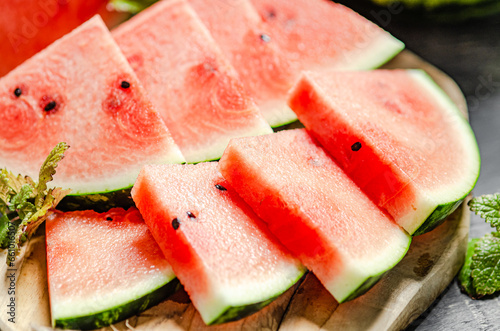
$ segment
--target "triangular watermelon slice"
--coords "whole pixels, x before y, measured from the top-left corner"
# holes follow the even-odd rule
[[[394,217],[397,222],[411,234],[421,234],[435,227],[457,207],[474,186],[479,174],[480,156],[474,135],[467,121],[448,97],[422,70],[377,70],[362,72],[332,72],[320,73],[306,72],[291,93],[290,104],[302,122],[331,154],[345,171],[372,200]]]
[[[219,159],[231,138],[270,133],[271,129],[259,112],[254,102],[243,88],[234,69],[223,55],[205,27],[188,4],[182,0],[168,0],[158,2],[137,15],[114,30],[113,35],[147,90],[187,161],[192,163],[209,160]]]
[[[97,16],[57,41],[16,68],[0,80],[0,167],[5,167],[11,171],[37,178],[39,168],[52,148],[62,140],[70,145],[65,158],[58,167],[53,185],[71,189],[73,194],[84,194],[113,191],[132,186],[142,166],[148,163],[162,163],[183,162],[183,158],[178,148],[174,143],[164,123],[148,99],[143,88],[101,19]]]
[[[287,248],[299,258],[318,278],[339,303],[352,299],[363,293],[378,281],[383,274],[394,266],[403,258],[410,245],[411,237],[377,207],[336,164],[326,152],[304,129],[283,131],[270,135],[232,140],[219,163],[221,173],[240,195],[267,224],[269,228]]]
[[[218,0],[216,5],[212,2],[204,0],[188,0],[193,7],[214,38],[237,71],[245,87],[256,101],[262,114],[269,124],[274,127],[286,124],[297,119],[295,113],[287,106],[286,97],[288,91],[297,77],[296,70],[279,49],[267,30],[256,10],[248,0],[233,1],[229,0]]]
[[[165,259],[158,245],[157,245],[137,209],[132,208],[127,211],[117,208],[101,214],[91,211],[83,211],[51,214],[46,222],[47,268],[52,324],[60,328],[81,329],[96,329],[133,316],[160,302],[180,287],[171,267]]]
[[[264,307],[298,281],[306,270],[276,239],[267,229],[264,224],[228,184],[217,171],[217,163],[210,162],[193,165],[153,165],[144,167],[132,191],[133,198],[143,216],[153,235],[191,299],[206,324],[220,323],[240,319]]]
[[[392,58],[404,48],[404,44],[374,24],[348,8],[328,0],[251,0],[262,18],[269,27],[270,36],[278,45],[289,61],[296,63],[300,69],[321,71],[327,68],[346,70],[376,68]]]

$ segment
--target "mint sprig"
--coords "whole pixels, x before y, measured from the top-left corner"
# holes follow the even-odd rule
[[[69,147],[66,143],[62,142],[57,145],[50,153],[41,167],[39,174],[38,183],[34,182],[29,176],[15,175],[6,169],[0,169],[0,248],[4,249],[8,248],[9,252],[7,256],[7,264],[13,266],[15,259],[22,245],[31,237],[38,227],[48,217],[48,211],[56,207],[63,197],[69,193],[69,190],[63,190],[60,188],[52,188],[48,189],[47,183],[52,181],[54,175],[58,164],[64,157],[64,153]]]
[[[469,203],[470,209],[474,212],[481,217],[485,219],[486,222],[490,223],[492,227],[496,227],[496,231],[500,231],[500,193],[489,195],[484,195],[479,197],[473,198]]]
[[[462,290],[468,294],[472,298],[477,299],[494,293],[500,291],[500,193],[490,195],[485,195],[472,199],[469,203],[470,209],[483,218],[491,225],[497,229],[491,233],[487,234],[481,238],[476,238],[469,241],[464,265],[461,270],[458,277]]]

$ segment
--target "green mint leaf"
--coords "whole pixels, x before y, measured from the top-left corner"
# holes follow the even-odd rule
[[[471,275],[473,279],[473,285],[478,296],[490,295],[500,290],[500,235],[496,234],[487,234],[478,240],[475,246],[474,252],[470,266],[471,270]]]
[[[469,240],[467,248],[466,255],[464,263],[458,275],[458,279],[461,290],[466,293],[472,298],[476,298],[477,294],[473,285],[473,281],[471,273],[471,269],[472,257],[474,253],[477,242],[481,239],[475,238],[470,240]]]
[[[489,195],[485,195],[478,197],[472,199],[469,203],[470,209],[478,215],[486,220],[492,226],[497,228],[497,231],[500,231],[500,193]]]
[[[52,150],[46,159],[41,168],[39,174],[39,178],[38,183],[36,188],[37,194],[35,201],[35,206],[40,209],[43,204],[43,200],[45,196],[48,182],[52,181],[53,176],[56,172],[57,165],[64,157],[64,153],[69,147],[65,142],[61,142]]]
[[[0,214],[0,248],[4,249],[8,247],[8,235],[9,229],[8,229],[10,221],[7,215],[6,214],[2,214],[1,216]]]
[[[24,206],[28,200],[28,199],[33,198],[32,193],[33,195],[34,187],[29,184],[25,184],[23,185],[22,185],[18,193],[13,196],[10,200],[8,206],[10,211],[18,211],[23,208],[23,204]]]
[[[9,265],[14,262],[8,257],[17,256],[23,243],[27,241],[34,233],[38,227],[46,218],[50,210],[56,207],[63,197],[71,191],[58,188],[47,188],[47,183],[51,181],[56,172],[57,165],[64,157],[64,152],[70,147],[64,142],[58,144],[50,153],[42,165],[40,170],[38,183],[35,183],[29,176],[14,175],[5,169],[0,169],[0,248],[4,248],[8,247],[7,264]]]

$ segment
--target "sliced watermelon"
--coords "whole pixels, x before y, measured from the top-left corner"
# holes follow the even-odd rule
[[[404,48],[404,44],[377,26],[348,8],[327,0],[251,0],[257,9],[262,19],[268,24],[271,38],[278,44],[280,48],[287,56],[288,60],[297,63],[300,69],[320,71],[329,68],[348,70],[359,69],[369,69],[377,67],[388,61]]]
[[[219,159],[231,138],[272,132],[252,100],[244,90],[233,68],[224,57],[208,32],[186,1],[181,0],[159,1],[114,30],[113,35],[147,90],[187,161],[192,163],[209,160]]]
[[[240,76],[245,87],[256,101],[262,114],[269,124],[274,127],[286,124],[296,120],[296,114],[287,106],[286,97],[288,91],[297,77],[296,71],[288,60],[277,47],[255,9],[249,0],[219,0],[215,6],[211,1],[201,0],[189,0],[191,4],[231,62]]]
[[[220,175],[217,170],[217,163],[202,163],[197,165],[145,166],[132,190],[134,200],[143,215],[152,233],[206,324],[220,323],[242,318],[258,310],[268,304],[300,279],[305,271],[303,267],[274,237],[252,211]]]
[[[0,79],[0,152],[0,168],[5,167],[15,173],[21,173],[37,179],[40,166],[50,151],[58,143],[65,140],[70,146],[63,163],[59,164],[53,185],[72,189],[72,194],[84,194],[113,191],[132,186],[142,166],[147,163],[184,162],[183,158],[160,117],[148,99],[143,88],[101,19],[96,16],[69,34],[54,43]]]
[[[58,212],[51,215],[46,222],[47,265],[52,325],[60,328],[87,329],[99,328],[130,317],[158,303],[178,288],[179,284],[172,270],[152,236],[137,209],[132,208],[127,211],[118,208],[102,214],[91,211],[86,211],[62,213]]]
[[[317,138],[333,156],[338,163],[372,200],[394,217],[397,222],[411,234],[421,234],[433,228],[455,209],[474,186],[479,174],[480,156],[474,135],[467,121],[448,97],[423,71],[413,70],[375,71],[343,73],[338,72],[320,73],[306,72],[291,93],[290,103],[300,120]]]
[[[1,2],[0,9],[0,53],[2,57],[0,64],[0,77],[6,74],[15,67],[38,52],[92,17],[109,0],[10,0]]]
[[[296,255],[317,277],[339,303],[352,299],[368,290],[385,272],[397,264],[409,248],[411,237],[379,209],[345,174],[309,134],[304,129],[284,131],[266,136],[232,140],[219,163],[221,173],[241,196],[267,224],[269,228],[290,251]]]

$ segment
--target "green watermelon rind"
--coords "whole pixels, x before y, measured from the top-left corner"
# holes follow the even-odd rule
[[[52,322],[53,327],[65,329],[74,329],[89,330],[98,329],[126,319],[138,314],[153,306],[157,305],[180,288],[180,283],[177,278],[173,278],[168,282],[138,298],[135,298],[128,302],[120,304],[106,310],[83,316],[79,316],[66,318],[55,318]]]
[[[275,293],[261,301],[250,303],[240,306],[228,306],[223,309],[221,314],[213,318],[209,321],[205,321],[207,325],[212,325],[230,322],[239,320],[259,311],[271,303],[301,280],[307,271],[308,270],[304,268],[298,273],[297,277],[290,280],[289,285],[284,287],[280,289]]]
[[[465,198],[446,204],[439,205],[424,222],[411,236],[416,236],[421,235],[433,230],[444,222],[448,216],[452,214],[462,203]]]
[[[475,166],[475,177],[466,191],[460,192],[460,196],[449,199],[452,201],[444,201],[438,204],[429,214],[425,219],[415,230],[410,233],[413,236],[424,234],[432,230],[444,222],[447,217],[455,210],[470,193],[476,184],[480,173],[481,159],[478,145],[473,131],[465,116],[451,99],[425,71],[418,69],[409,70],[417,80],[433,94],[442,105],[448,109],[453,111],[457,120],[462,122],[463,128],[462,136],[465,143],[469,143],[471,148],[474,148],[476,162],[471,166]],[[455,192],[450,192],[452,196]]]
[[[365,279],[358,287],[343,299],[337,302],[342,303],[353,300],[360,296],[364,294],[374,286],[391,270],[403,259],[410,248],[412,240],[412,236],[408,236],[408,240],[407,245],[402,255],[401,253],[399,260],[398,258],[391,264],[386,267],[384,271],[370,276]]]
[[[109,209],[118,207],[126,209],[135,206],[130,194],[131,190],[131,187],[125,189],[104,193],[99,193],[83,195],[69,195],[63,198],[63,200],[58,204],[57,209],[63,211],[89,210],[93,210],[100,213],[108,211]]]

